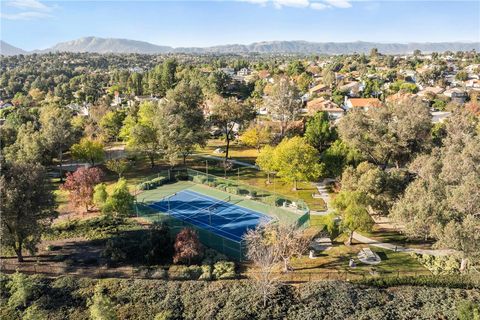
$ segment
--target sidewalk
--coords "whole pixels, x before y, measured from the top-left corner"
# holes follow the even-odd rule
[[[223,161],[224,159],[224,157],[219,157],[210,155],[200,154],[192,154],[192,156],[219,161]],[[232,159],[230,159],[228,160],[240,166],[252,168],[259,169],[258,166],[248,163]]]
[[[399,252],[411,253],[412,252],[420,254],[426,254],[436,256],[444,256],[452,254],[456,252],[454,250],[446,249],[432,250],[434,249],[425,249],[409,248],[401,246],[396,245],[391,243],[380,242],[376,240],[364,236],[354,231],[353,235],[353,239],[361,243],[367,244],[376,247],[388,250]]]

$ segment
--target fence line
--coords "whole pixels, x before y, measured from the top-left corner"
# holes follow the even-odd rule
[[[7,274],[17,272],[28,274],[42,274],[46,276],[55,277],[66,275],[98,279],[105,278],[142,279],[171,280],[173,281],[190,280],[199,280],[191,277],[182,272],[174,272],[161,268],[153,268],[138,269],[131,267],[110,268],[100,267],[83,267],[55,266],[32,264],[23,264],[19,265],[2,263],[0,266],[0,272]],[[354,272],[342,271],[334,272],[330,271],[326,272],[296,272],[294,271],[285,273],[281,272],[272,272],[271,276],[281,282],[286,283],[301,283],[319,281],[336,281],[334,280],[346,281],[363,280],[377,278],[398,278],[408,276],[415,277],[420,276],[433,275],[429,270],[411,272],[407,271],[379,272]],[[246,273],[239,273],[228,279],[247,279],[254,278],[262,273],[256,272],[248,272]]]

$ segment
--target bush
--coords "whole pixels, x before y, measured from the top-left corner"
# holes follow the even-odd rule
[[[178,265],[173,265],[169,267],[168,273],[169,279],[174,280],[197,280],[202,275],[203,271],[201,267],[199,266],[194,265],[190,266]]]
[[[207,182],[207,177],[199,175],[198,176],[194,176],[192,180],[195,183],[201,184],[205,184],[206,180]]]
[[[226,261],[220,261],[214,264],[214,266],[213,275],[215,279],[234,279],[236,276],[235,270],[235,266],[234,262]]]
[[[283,206],[284,203],[288,203],[288,200],[275,195],[271,195],[267,197],[266,198],[266,202],[274,206],[278,206],[279,207]]]
[[[237,195],[240,193],[239,190],[240,192],[239,188],[232,186],[228,186],[230,187],[226,187],[225,191],[232,194]]]
[[[458,274],[460,271],[460,265],[461,265],[459,260],[453,256],[436,256],[425,254],[421,255],[421,254],[412,253],[411,255],[419,261],[423,265],[435,275],[439,275]]]
[[[397,286],[409,285],[414,286],[440,287],[457,288],[465,289],[474,288],[480,288],[480,278],[466,275],[427,275],[425,276],[416,276],[394,277],[370,278],[354,281],[357,283],[383,288]]]
[[[178,181],[184,181],[189,180],[189,177],[187,173],[182,171],[180,171],[175,174],[175,179]]]
[[[212,274],[212,266],[208,264],[206,265],[201,265],[202,273],[199,278],[199,280],[212,280],[213,275]]]
[[[151,184],[155,187],[161,186],[162,185],[166,183],[168,179],[165,177],[158,177],[156,178],[155,178],[151,180],[150,181]]]
[[[207,248],[204,253],[204,258],[202,262],[203,265],[212,265],[220,261],[224,261],[228,260],[227,256],[213,249],[209,248]]]

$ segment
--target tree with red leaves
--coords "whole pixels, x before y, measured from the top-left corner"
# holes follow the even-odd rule
[[[183,262],[191,263],[192,259],[196,259],[201,257],[203,252],[203,248],[199,240],[197,233],[193,229],[189,228],[184,228],[177,234],[174,245],[175,254],[173,258],[174,263]]]
[[[94,186],[99,183],[100,183],[103,176],[103,172],[101,169],[93,167],[94,168],[79,168],[73,173],[67,173],[67,177],[65,182],[60,189],[69,191],[69,197],[70,203],[77,208],[84,207],[88,213],[89,208],[92,204],[92,199],[94,191]]]

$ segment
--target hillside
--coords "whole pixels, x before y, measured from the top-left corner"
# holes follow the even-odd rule
[[[26,51],[11,45],[7,43],[2,40],[0,40],[0,55],[10,56],[13,55],[25,54],[26,52]]]
[[[104,53],[130,53],[151,54],[174,53],[185,53],[202,54],[206,53],[217,54],[246,54],[250,53],[273,54],[336,54],[369,53],[372,48],[377,48],[381,53],[390,54],[404,54],[411,53],[417,49],[423,52],[434,52],[480,50],[480,43],[443,42],[439,43],[409,43],[405,44],[397,43],[353,42],[346,42],[340,43],[332,42],[320,43],[304,41],[270,41],[253,43],[248,45],[236,44],[223,45],[208,47],[181,47],[175,48],[168,46],[161,46],[142,41],[123,39],[88,37],[59,43],[47,49],[32,51],[37,53],[56,52],[81,52]],[[2,52],[7,55],[27,53],[2,41]]]

